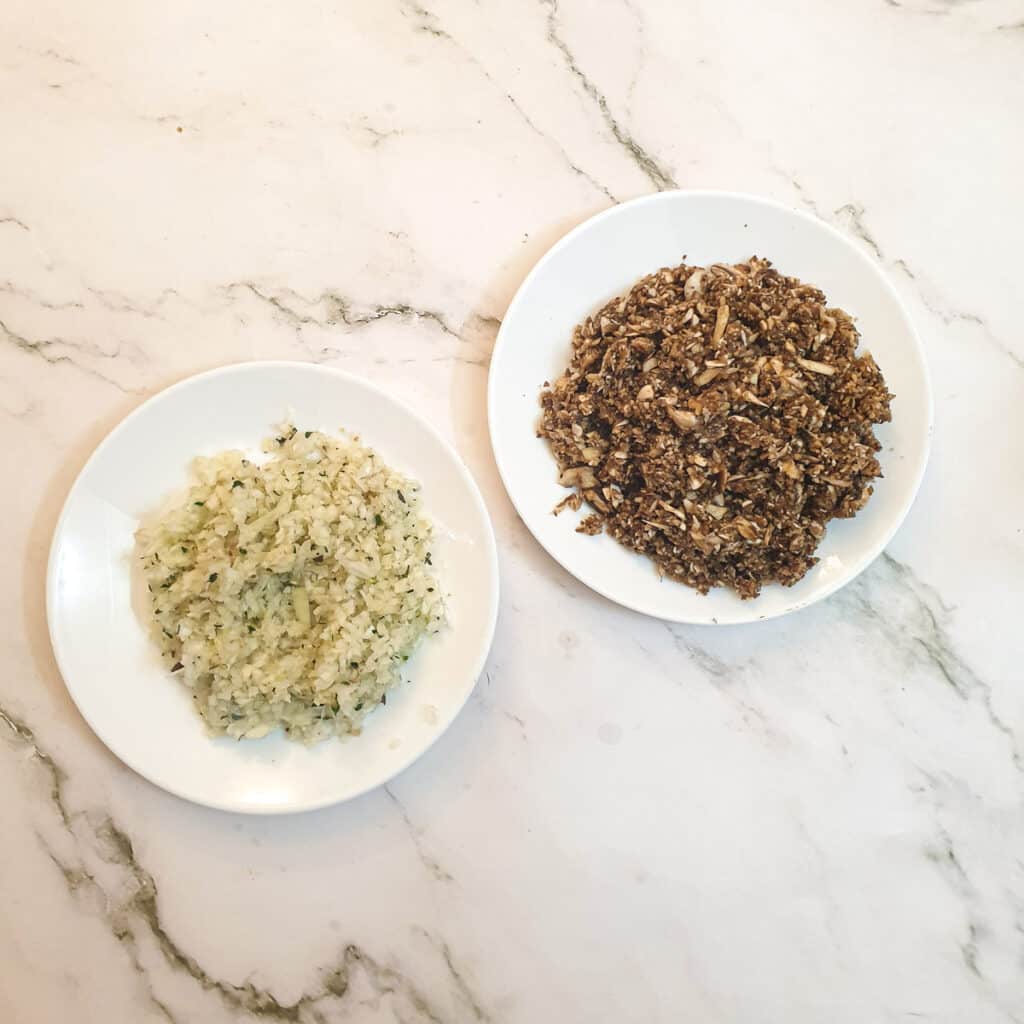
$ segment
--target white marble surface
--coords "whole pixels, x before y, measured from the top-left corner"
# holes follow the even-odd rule
[[[453,1022],[1024,1022],[1024,710],[1020,619],[1024,595],[1024,347],[1018,327],[1024,194],[1024,8],[1019,0],[843,0],[834,3],[624,0],[296,3],[187,0],[169,5],[11,0],[0,6],[0,414],[3,431],[3,669],[0,673],[0,1019],[6,1024],[282,1021]],[[372,376],[436,420],[465,456],[485,493],[502,546],[503,606],[495,647],[475,697],[443,741],[389,787],[345,806],[291,819],[250,820],[188,806],[135,777],[98,744],[70,704],[49,650],[43,614],[43,567],[50,534],[68,484],[99,437],[145,396],[203,367],[262,357],[313,359]],[[513,515],[490,458],[484,418],[485,371],[497,323],[524,272],[562,231],[612,202],[671,185],[732,188],[772,195],[846,228],[883,262],[917,319],[934,370],[937,422],[933,459],[920,499],[885,557],[837,598],[785,620],[741,629],[673,628],[618,609],[578,586],[538,549]]]

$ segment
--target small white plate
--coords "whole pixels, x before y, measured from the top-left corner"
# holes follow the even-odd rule
[[[447,728],[470,695],[491,644],[498,606],[498,571],[493,531],[478,489],[456,452],[423,420],[380,389],[339,371],[300,363],[268,362],[235,365],[192,377],[158,394],[128,416],[97,448],[71,489],[55,532],[48,568],[47,611],[53,649],[70,694],[94,732],[122,761],[155,784],[186,799],[217,808],[250,813],[277,813],[312,809],[350,798],[388,781],[425,751]],[[258,741],[208,738],[184,688],[166,671],[131,600],[134,535],[140,516],[187,484],[192,457],[233,448],[253,450],[289,413],[299,428],[356,433],[392,466],[421,482],[424,508],[436,527],[435,562],[447,599],[449,625],[436,636],[425,638],[388,702],[370,716],[360,737],[326,741],[308,748],[276,732]]]
[[[561,239],[534,267],[511,302],[499,333],[490,367],[488,401],[490,434],[500,474],[517,511],[540,544],[574,576],[604,596],[629,608],[667,620],[689,623],[739,623],[775,617],[818,601],[855,577],[882,551],[908,512],[923,475],[931,436],[932,402],[925,359],[907,312],[878,266],[840,233],[815,218],[761,198],[725,192],[681,191],[655,194],[617,206],[590,219]],[[536,436],[541,385],[558,377],[568,364],[574,325],[645,275],[665,266],[740,262],[755,254],[771,260],[779,271],[820,287],[830,302],[856,317],[863,348],[872,351],[893,394],[892,422],[876,429],[884,450],[879,455],[884,474],[867,506],[852,520],[832,521],[818,553],[821,560],[795,587],[766,586],[758,598],[745,601],[721,588],[706,595],[657,575],[651,562],[603,535],[591,537],[574,532],[580,514],[551,515],[553,506],[570,492],[557,483],[557,469],[546,442]]]

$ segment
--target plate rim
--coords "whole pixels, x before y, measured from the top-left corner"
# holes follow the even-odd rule
[[[493,646],[500,603],[500,569],[493,523],[478,484],[455,446],[430,422],[406,402],[366,378],[342,369],[299,360],[247,360],[227,364],[189,375],[159,390],[134,407],[109,430],[92,451],[76,475],[66,494],[51,537],[45,575],[47,629],[51,648],[65,689],[91,731],[115,758],[152,785],[190,803],[220,811],[266,817],[302,813],[348,802],[391,782],[434,746],[464,709],[476,688]],[[257,806],[196,796],[183,787],[155,779],[132,759],[125,757],[96,724],[86,708],[81,704],[69,680],[61,647],[55,638],[57,560],[71,506],[88,471],[117,436],[130,429],[133,420],[146,409],[178,391],[200,380],[258,369],[299,370],[332,376],[396,403],[427,433],[440,443],[452,460],[482,518],[490,583],[487,595],[490,611],[486,624],[485,637],[472,674],[472,684],[425,746],[405,756],[388,776],[361,786],[341,796],[307,800],[283,806]]]
[[[688,625],[726,626],[770,621],[803,609],[824,600],[855,579],[869,567],[887,547],[905,520],[919,492],[929,460],[934,430],[934,395],[927,356],[919,334],[905,302],[878,261],[856,244],[850,236],[819,217],[775,199],[741,191],[710,189],[671,189],[643,195],[614,205],[588,217],[556,240],[535,262],[516,290],[502,319],[492,352],[488,373],[487,400],[488,431],[497,469],[506,493],[520,520],[540,547],[565,571],[591,590],[617,605],[662,621]],[[535,533],[521,506],[521,501],[509,484],[501,448],[497,441],[497,369],[507,344],[506,329],[532,282],[543,272],[550,261],[580,234],[603,220],[628,215],[628,211],[647,204],[702,198],[742,201],[786,213],[825,231],[852,253],[866,266],[893,300],[906,325],[911,345],[920,365],[926,420],[923,444],[907,494],[897,513],[875,543],[870,547],[863,563],[853,574],[825,584],[807,598],[795,601],[773,612],[756,613],[756,597],[740,606],[750,606],[752,614],[723,617],[718,615],[668,614],[642,601],[630,599],[569,568],[554,550]]]

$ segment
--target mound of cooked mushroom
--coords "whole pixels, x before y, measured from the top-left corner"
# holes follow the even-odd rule
[[[742,264],[666,268],[648,276],[581,323],[574,332],[571,361],[563,375],[542,390],[540,435],[547,439],[560,469],[560,483],[574,490],[555,509],[590,507],[577,529],[586,535],[604,532],[631,549],[650,557],[660,573],[707,593],[711,587],[729,586],[744,598],[756,597],[765,583],[794,584],[816,563],[815,552],[831,519],[852,517],[869,499],[880,470],[874,425],[890,420],[891,393],[870,354],[856,354],[859,335],[849,314],[828,306],[821,290],[777,272],[767,260],[754,257]]]

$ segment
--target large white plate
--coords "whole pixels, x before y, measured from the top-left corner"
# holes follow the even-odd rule
[[[491,439],[502,478],[519,515],[543,547],[572,574],[599,593],[627,607],[668,620],[692,623],[737,623],[774,617],[820,600],[857,576],[883,549],[909,510],[922,478],[930,442],[932,409],[929,381],[921,346],[898,296],[877,265],[837,231],[817,219],[757,197],[722,192],[678,191],[643,197],[595,216],[562,238],[531,271],[511,303],[500,330],[490,367],[488,408]],[[575,533],[576,519],[570,511],[554,518],[551,508],[569,492],[557,484],[557,471],[546,442],[536,436],[541,384],[559,376],[568,363],[573,326],[646,274],[683,261],[698,265],[741,262],[754,254],[767,258],[781,271],[823,288],[831,304],[840,306],[856,318],[864,347],[873,353],[894,395],[891,423],[878,428],[883,474],[867,507],[851,520],[833,522],[819,551],[820,563],[794,587],[768,586],[757,599],[745,601],[722,589],[705,596],[679,583],[659,579],[651,563],[603,535],[594,538]]]
[[[71,489],[54,536],[48,569],[47,608],[52,646],[70,694],[97,736],[132,769],[173,794],[213,807],[251,813],[302,811],[351,798],[389,780],[425,751],[450,724],[470,694],[489,650],[498,611],[498,571],[493,531],[479,491],[457,454],[427,423],[380,389],[339,371],[297,363],[267,362],[235,365],[187,379],[152,398],[126,418],[98,447]],[[185,690],[164,668],[131,599],[133,537],[139,518],[168,494],[185,486],[192,457],[231,448],[255,449],[289,412],[299,428],[355,432],[394,467],[422,482],[424,507],[437,528],[436,563],[448,600],[449,626],[424,642],[406,667],[405,682],[367,720],[361,737],[326,741],[308,749],[275,733],[258,741],[208,738]]]

